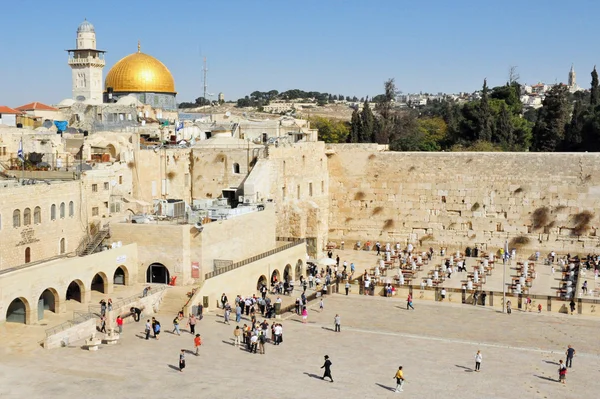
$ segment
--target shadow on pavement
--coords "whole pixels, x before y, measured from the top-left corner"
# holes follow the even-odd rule
[[[375,384],[384,389],[391,391],[395,391],[395,388],[393,387],[388,386],[383,384],[377,383],[375,383]]]
[[[455,365],[456,367],[464,369],[465,372],[473,372],[473,369],[465,366],[459,365]]]
[[[321,376],[311,373],[304,372],[304,374],[312,378],[318,379],[320,380],[322,379]]]
[[[179,371],[179,367],[171,364],[169,364],[168,367],[174,370]]]
[[[556,382],[559,382],[555,379],[549,377],[537,375],[535,375],[535,377],[552,382],[558,383]]]

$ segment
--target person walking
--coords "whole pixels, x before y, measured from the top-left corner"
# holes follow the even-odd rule
[[[511,314],[512,311],[511,306],[511,302],[509,299],[506,304],[507,314]]]
[[[562,384],[566,384],[566,380],[567,368],[563,362],[562,358],[560,361],[559,359],[559,370],[558,368],[559,376],[559,382],[562,382]]]
[[[119,334],[122,334],[123,328],[123,320],[119,314],[116,319],[116,323],[118,327],[119,331]]]
[[[412,295],[409,293],[407,297],[407,305],[406,309],[409,310],[409,308],[413,310],[414,310],[414,308],[412,302]]]
[[[329,359],[329,356],[327,355],[324,356],[325,361],[321,369],[325,369],[323,377],[320,379],[324,380],[326,376],[327,377],[330,378],[331,382],[334,382],[332,376],[331,371],[331,367],[332,363]]]
[[[475,369],[476,372],[480,372],[480,368],[482,360],[482,355],[480,350],[478,350],[475,356],[475,362],[476,360]]]
[[[307,323],[308,313],[306,306],[304,306],[302,310],[302,323],[305,324]]]
[[[334,322],[335,332],[341,332],[341,316],[340,318],[339,314],[336,314],[334,318]]]
[[[573,349],[571,345],[568,345],[568,348],[566,352],[566,367],[571,368],[572,366],[572,360],[576,353],[575,349]]]
[[[571,314],[572,316],[574,312],[576,307],[575,303],[573,299],[571,299],[570,304],[570,308]]]
[[[264,329],[263,331],[261,331],[258,338],[259,344],[259,350],[260,354],[265,354],[266,333],[266,332]]]
[[[149,340],[150,334],[152,327],[150,320],[151,319],[148,319],[145,325],[145,339],[148,340]]]
[[[345,286],[345,292],[346,296],[348,296],[350,288],[350,284],[349,280],[347,280]]]
[[[195,334],[195,326],[197,322],[197,320],[194,314],[191,314],[188,319],[188,323],[187,323],[190,329],[190,333],[193,335]]]
[[[392,377],[396,379],[397,386],[394,392],[402,392],[403,390],[404,379],[403,372],[403,367],[401,366],[399,366],[399,368],[396,373],[394,377]]]
[[[236,309],[236,323],[239,323],[241,321],[242,309],[240,305],[241,304],[237,304]]]
[[[473,294],[473,304],[474,306],[477,305],[477,301],[478,295],[477,291],[474,291]]]
[[[486,297],[487,295],[485,291],[483,291],[481,295],[481,301],[482,306],[485,306],[486,301]]]
[[[234,346],[239,347],[240,345],[240,336],[242,335],[242,331],[239,326],[236,326],[233,333],[234,337]]]
[[[101,316],[100,323],[100,330],[98,330],[102,333],[106,333],[106,318],[105,316]]]
[[[200,334],[196,334],[194,339],[195,355],[198,356],[199,356],[199,349],[202,343],[201,337]]]
[[[154,337],[157,341],[159,339],[159,335],[161,331],[161,327],[160,322],[153,317],[152,319],[152,323],[153,329]]]
[[[444,300],[446,296],[446,292],[445,288],[442,288],[440,295],[441,299],[439,300],[442,301]]]
[[[182,372],[185,367],[185,350],[183,349],[181,349],[179,357],[179,371]]]
[[[230,324],[230,322],[229,320],[231,311],[229,306],[226,306],[225,310],[224,311],[224,324]]]
[[[320,311],[323,311],[324,309],[324,303],[322,295],[320,301],[319,305]]]
[[[228,299],[224,292],[221,297],[221,300],[222,308],[225,308],[225,305],[228,301]]]
[[[173,324],[174,328],[172,332],[175,334],[175,333],[179,336],[180,336],[179,321],[179,317],[175,317],[173,321]]]

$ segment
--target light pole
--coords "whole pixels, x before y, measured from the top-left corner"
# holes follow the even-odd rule
[[[503,289],[503,307],[502,312],[505,313],[506,307],[506,265],[507,261],[508,245],[508,240],[506,240],[505,243],[503,258],[503,285],[502,283]]]

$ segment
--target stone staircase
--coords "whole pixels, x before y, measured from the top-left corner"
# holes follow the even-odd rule
[[[188,299],[187,294],[194,288],[191,286],[169,286],[164,296],[160,305],[160,313],[170,315],[176,316],[178,312],[182,310]]]

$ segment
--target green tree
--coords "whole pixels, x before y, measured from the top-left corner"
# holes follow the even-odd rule
[[[365,143],[371,143],[375,142],[375,118],[371,109],[367,98],[363,105],[363,109],[361,112],[361,125],[360,142]]]
[[[514,128],[512,122],[511,115],[505,102],[503,100],[501,107],[500,112],[495,122],[494,137],[493,141],[499,143],[504,149],[509,150],[514,149]]]
[[[317,129],[319,140],[329,143],[342,143],[346,142],[350,131],[350,128],[347,122],[317,116],[310,118],[311,126]]]
[[[361,138],[361,133],[362,129],[361,118],[360,114],[357,108],[355,108],[352,114],[350,125],[350,133],[348,139],[349,142],[354,143],[359,143]]]
[[[596,70],[596,66],[594,66],[594,68],[591,74],[592,77],[590,95],[590,104],[592,107],[596,107],[599,103],[600,98],[599,97],[599,89],[598,74]]]
[[[389,143],[393,128],[394,121],[393,120],[393,113],[392,108],[396,93],[395,79],[391,78],[384,83],[384,90],[385,92],[376,104],[375,109],[381,115],[379,126],[375,133],[375,141],[381,144],[385,144]]]
[[[590,125],[586,125],[588,117],[589,116],[587,107],[580,101],[575,101],[571,119],[565,130],[565,134],[561,149],[565,151],[578,151],[583,149],[582,145],[584,133],[584,129]]]
[[[389,148],[392,151],[421,151],[423,148],[425,140],[425,133],[419,127],[415,112],[408,111],[395,118],[394,129],[395,130],[390,141]]]
[[[447,139],[448,126],[442,117],[435,117],[433,118],[419,118],[417,121],[417,126],[421,136],[421,142],[419,146],[419,151],[441,151]]]
[[[493,123],[492,116],[489,104],[487,81],[485,78],[482,90],[482,94],[478,109],[477,127],[478,133],[478,139],[485,141],[491,141],[492,137],[492,127]]]
[[[542,104],[542,108],[539,109],[537,120],[532,132],[533,134],[533,150],[540,152],[556,151],[559,145],[564,140],[565,128],[569,116],[568,89],[566,85],[555,85],[546,95]]]

